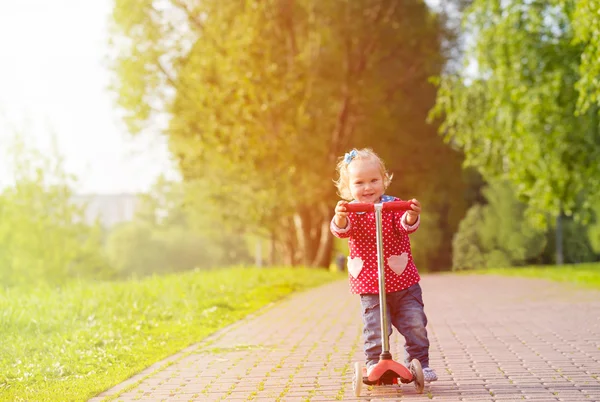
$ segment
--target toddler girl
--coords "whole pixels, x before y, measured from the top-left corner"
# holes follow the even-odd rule
[[[364,327],[364,349],[366,357],[367,376],[378,361],[382,350],[381,327],[379,301],[375,213],[349,213],[344,206],[350,201],[364,203],[380,203],[399,200],[401,199],[383,194],[393,178],[388,173],[382,160],[370,149],[353,150],[340,159],[337,168],[339,176],[336,182],[339,194],[344,200],[337,203],[330,227],[332,232],[336,237],[349,239],[348,269],[351,293],[360,294]],[[412,258],[409,235],[418,229],[420,222],[421,203],[412,198],[412,210],[402,212],[382,211],[382,224],[385,267],[385,280],[389,334],[392,325],[405,337],[406,365],[413,359],[418,359],[423,367],[424,379],[429,382],[437,380],[436,372],[429,367],[429,342],[426,329],[427,319],[425,314],[421,288],[419,284],[420,277]]]

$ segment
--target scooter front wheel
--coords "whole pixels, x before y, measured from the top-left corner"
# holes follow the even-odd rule
[[[416,390],[419,394],[423,393],[424,387],[424,376],[421,363],[418,359],[414,359],[410,362],[409,369],[413,376]]]
[[[354,367],[354,374],[352,382],[353,391],[355,396],[358,397],[360,396],[362,390],[363,378],[363,373],[362,364],[359,362],[355,362]]]

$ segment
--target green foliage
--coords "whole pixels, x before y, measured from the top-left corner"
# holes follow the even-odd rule
[[[539,255],[545,246],[545,234],[543,230],[533,228],[525,218],[527,206],[523,203],[516,199],[514,188],[511,184],[504,182],[492,182],[483,191],[483,195],[486,199],[488,204],[484,208],[480,234],[482,247],[487,250],[501,250],[513,264],[519,265]]]
[[[457,269],[471,269],[483,266],[484,264],[480,250],[481,246],[475,229],[482,219],[482,208],[480,204],[485,204],[486,200],[482,193],[485,183],[479,173],[474,168],[468,168],[462,171],[464,186],[462,193],[457,191],[453,194],[448,194],[445,198],[446,202],[454,204],[462,202],[466,205],[472,206],[461,219],[455,231],[448,231],[443,235],[451,239],[449,255],[451,256],[451,262],[445,266],[454,267]],[[454,185],[454,188],[459,189],[459,186]]]
[[[598,56],[600,52],[600,2],[597,0],[575,0],[575,12],[573,18],[573,23],[576,41],[583,46],[583,51],[579,68],[580,78],[576,85],[580,95],[578,100],[579,112],[585,113],[593,104],[596,111],[600,103],[600,82],[598,78],[600,75],[600,62]]]
[[[444,204],[443,197],[459,185],[460,156],[443,145],[434,126],[426,126],[425,118],[435,99],[435,90],[427,78],[440,73],[445,59],[440,44],[447,36],[440,17],[430,12],[422,1],[361,0],[235,1],[207,0],[190,4],[172,0],[160,5],[156,1],[116,0],[114,10],[113,40],[119,53],[114,63],[114,88],[131,130],[139,131],[167,112],[169,144],[196,205],[236,230],[245,230],[273,239],[277,248],[291,264],[328,266],[333,242],[327,228],[337,198],[332,181],[336,159],[351,147],[369,146],[381,153],[394,170],[402,173],[403,184],[393,188],[407,190],[395,194],[427,200],[437,221],[431,223],[432,237],[441,238],[440,249],[466,209],[459,202]],[[421,253],[438,258],[439,251],[431,247]]]
[[[589,235],[593,230],[594,226],[589,227],[589,224],[580,221],[571,217],[563,217],[564,257],[564,262],[568,264],[582,263],[598,261],[598,256],[600,252],[594,249],[593,244],[593,237]],[[556,264],[556,252],[555,243],[550,240],[556,236],[556,228],[552,227],[548,232],[547,236],[549,240],[544,252],[540,257],[540,263]]]
[[[135,276],[140,277],[153,274],[159,274],[233,264],[250,263],[251,259],[243,233],[227,231],[215,224],[214,218],[205,210],[190,207],[186,202],[185,183],[172,182],[159,178],[149,193],[140,196],[140,201],[134,221],[123,223],[110,230],[106,243],[106,251],[109,261],[121,277]]]
[[[591,108],[584,114],[578,113],[576,104],[579,95],[575,86],[581,80],[583,44],[574,41],[573,23],[575,2],[566,0],[538,1],[515,0],[499,1],[476,0],[465,12],[464,21],[467,33],[474,40],[467,48],[465,60],[476,66],[476,72],[466,67],[457,73],[443,76],[439,84],[438,101],[432,116],[443,116],[445,121],[441,128],[448,141],[464,150],[467,165],[477,167],[487,179],[501,177],[512,182],[519,196],[529,204],[538,224],[543,226],[548,216],[555,217],[564,210],[569,215],[578,213],[588,205],[577,202],[582,193],[593,195],[600,189],[600,165],[596,162],[600,157],[600,136],[598,132],[598,108]]]
[[[34,149],[26,147],[22,138],[17,138],[10,152],[11,166],[14,171],[15,184],[4,189],[0,194],[0,282],[5,286],[27,283],[47,282],[60,283],[68,278],[87,277],[107,277],[111,275],[102,254],[101,235],[99,226],[88,227],[85,223],[82,209],[71,202],[71,185],[72,177],[64,172],[62,161],[56,154],[48,156]]]
[[[595,251],[586,232],[587,226],[577,221],[571,219],[566,222],[564,234],[565,237],[564,242],[565,252],[564,259],[567,264],[584,263],[598,261],[599,252]]]
[[[486,266],[486,262],[484,256],[478,233],[478,225],[483,219],[483,207],[480,205],[475,205],[468,210],[466,215],[459,225],[458,230],[453,239],[453,243],[452,266],[453,270],[477,269]]]
[[[459,225],[459,229],[453,241],[453,270],[474,269],[485,267],[495,268],[522,265],[539,256],[546,245],[545,232],[531,225],[525,218],[526,205],[516,199],[511,185],[505,182],[495,181],[488,185],[482,192],[487,201],[487,205],[475,205],[468,212],[465,218]]]
[[[323,270],[279,268],[275,269],[233,268],[212,271],[202,271],[148,278],[141,281],[114,282],[108,283],[74,282],[60,289],[49,287],[24,287],[0,291],[0,400],[71,401],[84,401],[123,381],[147,367],[177,352],[269,303],[292,293],[342,277]]]
[[[597,203],[593,209],[594,221],[588,226],[587,231],[589,242],[592,249],[595,253],[600,254],[600,203]]]
[[[166,256],[166,246],[158,239],[152,231],[152,227],[146,224],[137,222],[126,222],[112,229],[107,239],[106,250],[109,260],[122,278],[130,275],[143,276],[153,273],[159,273],[168,271]],[[193,267],[184,267],[189,269]]]

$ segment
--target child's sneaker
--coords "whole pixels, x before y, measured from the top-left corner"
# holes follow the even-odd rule
[[[371,373],[373,370],[375,366],[374,363],[373,365],[367,366],[367,371],[366,369],[367,377],[368,377]]]
[[[437,380],[438,379],[437,375],[434,370],[428,367],[424,368],[423,369],[424,381],[427,382],[432,382]]]

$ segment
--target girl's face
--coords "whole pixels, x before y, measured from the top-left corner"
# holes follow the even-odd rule
[[[384,184],[383,179],[378,162],[373,160],[353,160],[348,166],[349,184],[352,197],[359,202],[364,203],[377,203],[384,192]]]

